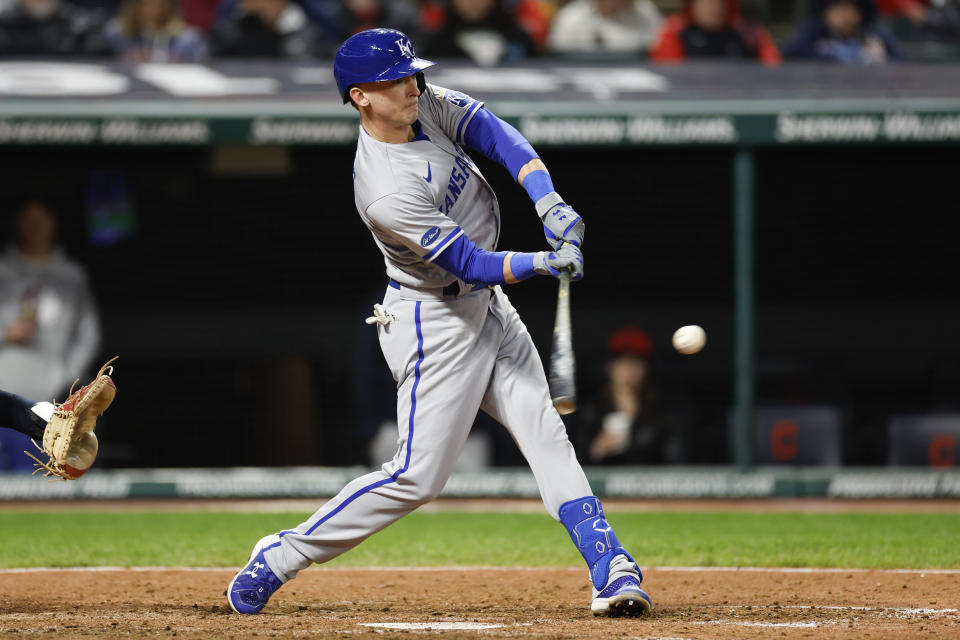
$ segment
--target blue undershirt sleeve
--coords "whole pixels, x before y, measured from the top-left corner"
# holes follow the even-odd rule
[[[479,152],[487,158],[505,167],[513,179],[517,179],[521,168],[531,160],[539,157],[530,144],[516,128],[501,119],[485,108],[481,107],[469,122],[463,134],[464,143],[470,148]],[[555,190],[549,173],[541,169],[527,174],[522,184],[534,203]]]
[[[477,151],[487,158],[505,167],[512,177],[515,181],[520,169],[529,161],[539,157],[530,144],[516,128],[501,119],[482,106],[469,122],[463,136],[464,142],[468,147]]]
[[[461,235],[442,252],[434,258],[433,262],[466,282],[479,286],[487,286],[505,283],[503,264],[509,252],[490,252],[479,248],[465,235]],[[533,267],[533,253],[514,253],[511,258],[510,266],[513,274],[518,281],[527,279],[537,274]]]

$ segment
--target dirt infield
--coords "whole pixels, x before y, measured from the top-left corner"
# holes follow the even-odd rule
[[[860,639],[960,638],[960,572],[718,570],[714,569],[647,569],[645,582],[656,604],[652,616],[637,620],[593,618],[588,608],[589,590],[584,569],[325,569],[310,568],[279,591],[261,616],[240,616],[230,611],[222,594],[233,572],[225,570],[0,570],[0,638],[40,637],[55,638],[296,638],[319,637],[368,638],[462,638],[681,639],[815,638]]]

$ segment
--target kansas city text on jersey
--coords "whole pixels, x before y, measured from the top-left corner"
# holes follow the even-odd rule
[[[447,215],[459,198],[460,195],[471,175],[470,166],[463,158],[457,157],[449,178],[447,187],[447,191],[443,205],[439,207],[439,211]]]

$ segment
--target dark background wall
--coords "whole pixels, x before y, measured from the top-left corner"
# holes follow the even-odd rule
[[[90,272],[106,327],[103,356],[122,354],[116,372],[121,397],[100,428],[103,466],[345,464],[366,462],[363,443],[381,415],[391,413],[392,391],[371,328],[362,322],[384,287],[382,259],[355,212],[351,182],[352,148],[268,150],[242,169],[223,169],[231,149],[8,149],[0,159],[6,186],[0,200],[6,213],[26,193],[41,193],[51,201],[61,218],[61,242]],[[886,462],[886,421],[895,413],[953,406],[960,396],[960,303],[956,294],[960,260],[956,246],[956,149],[854,147],[758,151],[757,232],[758,390],[760,402],[833,402],[848,414],[845,463],[881,464]],[[574,288],[574,320],[581,393],[588,397],[597,387],[608,334],[627,323],[647,328],[655,342],[654,367],[662,387],[675,390],[691,417],[684,435],[684,460],[696,463],[729,462],[727,424],[732,388],[732,152],[726,150],[608,149],[544,149],[556,184],[587,220],[586,279]],[[136,212],[133,235],[107,247],[90,246],[86,200],[92,173],[104,169],[124,176]],[[542,233],[528,198],[499,168],[480,163],[500,196],[503,213],[502,249],[540,249]],[[552,323],[555,282],[540,278],[511,287],[509,293],[546,359]],[[690,358],[674,353],[668,341],[676,326],[702,324],[710,336],[707,350]],[[497,456],[502,463],[520,462],[507,440]]]

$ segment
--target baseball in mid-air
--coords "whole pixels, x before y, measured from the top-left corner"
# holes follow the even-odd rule
[[[704,329],[698,325],[689,325],[678,328],[673,334],[672,341],[674,348],[679,352],[683,354],[693,354],[702,350],[706,343],[706,335]]]

